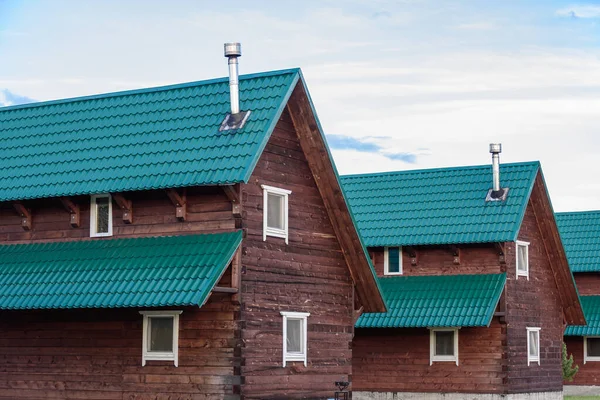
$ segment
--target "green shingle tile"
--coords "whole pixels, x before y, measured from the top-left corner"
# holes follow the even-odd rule
[[[455,327],[488,326],[490,322],[506,281],[506,274],[488,274],[485,275],[408,276],[390,277],[379,278],[379,284],[387,304],[388,312],[363,314],[356,323],[356,328],[397,328],[420,327]]]
[[[539,162],[501,164],[501,187],[509,187],[508,200],[501,202],[486,202],[485,198],[492,183],[492,165],[421,170],[342,176],[341,180],[345,193],[366,246],[386,246],[471,243],[482,242],[506,242],[515,240],[536,175],[540,169]]]
[[[600,296],[580,296],[580,301],[584,312],[587,325],[581,326],[568,326],[565,331],[564,336],[600,336]]]
[[[123,307],[201,306],[227,266],[242,239],[241,230],[231,233],[126,239],[97,240],[53,243],[9,245],[0,245],[0,309],[104,308]]]
[[[555,215],[561,238],[568,260],[572,272],[600,272],[600,211],[587,211],[585,212],[572,212],[556,213]]]
[[[0,108],[0,201],[10,200],[201,185],[226,184],[247,181],[278,113],[284,105],[300,75],[298,69],[240,76],[240,108],[252,112],[245,126],[239,131],[219,132],[219,127],[229,109],[229,90],[227,78],[178,85]]]

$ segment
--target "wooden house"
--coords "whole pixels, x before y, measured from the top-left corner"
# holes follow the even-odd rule
[[[501,399],[562,399],[561,351],[564,323],[583,325],[585,321],[558,232],[539,162],[500,165],[498,177],[502,185],[497,189],[492,188],[493,168],[489,165],[342,176],[342,184],[364,241],[372,258],[388,308],[386,313],[363,314],[358,320],[353,345],[353,399],[427,398],[459,399],[470,398]]]
[[[584,212],[573,212],[557,213],[556,218],[563,243],[580,296],[580,300],[583,307],[587,322],[586,326],[567,326],[564,340],[567,346],[568,353],[572,355],[579,369],[572,382],[566,382],[565,393],[600,395],[600,211],[588,211]]]
[[[239,110],[234,108],[230,86],[238,80],[220,79],[0,108],[0,399],[233,399],[332,398],[336,381],[352,381],[352,338],[357,314],[386,310],[370,260],[356,230],[300,69],[239,76]]]

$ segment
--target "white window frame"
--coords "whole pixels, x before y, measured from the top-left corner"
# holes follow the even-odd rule
[[[529,258],[529,247],[530,243],[529,242],[521,241],[516,241],[515,249],[516,257],[516,265],[515,263],[516,271],[516,279],[518,279],[520,275],[526,277],[528,281],[529,279],[529,269],[530,265]],[[526,258],[527,266],[526,271],[520,271],[519,268],[519,246],[524,246],[526,249]]]
[[[90,237],[105,237],[113,235],[113,219],[112,200],[112,196],[109,194],[100,194],[96,195],[92,195],[90,205]],[[96,200],[99,198],[108,198],[109,213],[108,224],[108,232],[103,232],[101,233],[97,232],[97,213]]]
[[[285,243],[288,244],[289,234],[288,218],[289,210],[288,197],[292,192],[289,190],[265,185],[261,185],[263,192],[263,241],[266,241],[267,236],[277,237],[285,239]],[[271,228],[267,227],[268,215],[268,197],[269,193],[282,196],[284,204],[283,207],[284,214],[283,229]]]
[[[402,257],[403,253],[402,248],[401,246],[390,246],[388,247],[384,247],[384,275],[402,275],[403,273],[403,268]],[[399,272],[390,272],[389,269],[389,248],[392,247],[397,247],[399,250]]]
[[[531,363],[536,363],[540,366],[540,359],[541,351],[540,344],[541,328],[537,327],[528,327],[526,328],[527,332],[527,363],[528,367]],[[530,345],[531,347],[530,338],[530,332],[533,332],[537,332],[537,346],[538,352],[537,356],[531,356],[530,353]]]
[[[178,367],[178,352],[179,330],[179,315],[183,312],[180,310],[162,310],[160,311],[142,311],[138,312],[143,316],[142,352],[142,366],[145,366],[148,360],[167,361],[173,361],[175,367]],[[150,351],[148,347],[148,340],[149,318],[153,317],[173,317],[173,352],[158,352]]]
[[[583,362],[585,365],[588,361],[595,362],[596,362],[600,361],[600,356],[588,356],[587,353],[588,342],[587,344],[588,339],[599,339],[600,341],[600,336],[585,336],[583,337],[584,343],[584,358],[583,356],[584,362]]]
[[[458,367],[459,364],[459,346],[458,342],[459,328],[430,328],[430,366],[435,362],[455,362]],[[436,342],[435,332],[449,332],[449,331],[454,333],[454,356],[441,356],[435,355]]]
[[[307,366],[308,341],[307,334],[307,319],[310,313],[302,312],[287,312],[283,311],[279,313],[283,316],[283,367],[285,367],[287,362],[294,361],[299,361],[304,363],[304,366]],[[299,353],[287,353],[287,318],[294,319],[298,319],[302,321],[302,328],[303,332],[302,345],[303,351]]]

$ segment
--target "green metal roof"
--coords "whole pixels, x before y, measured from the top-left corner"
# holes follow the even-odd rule
[[[555,215],[561,238],[568,260],[572,272],[600,272],[600,211],[587,211],[585,212],[574,212],[556,213]]]
[[[367,247],[383,246],[504,242],[516,240],[520,226],[535,179],[540,167],[539,161],[500,165],[502,187],[509,187],[507,201],[486,202],[485,198],[492,184],[492,167],[488,165],[392,172],[371,174],[342,176],[341,181],[361,234]]]
[[[584,312],[587,325],[581,326],[568,326],[565,331],[564,336],[600,336],[600,296],[580,296],[580,301]]]
[[[123,307],[201,306],[232,258],[242,239],[241,231],[229,233],[129,239],[97,240],[34,244],[0,245],[0,309],[112,308]]]
[[[378,278],[389,312],[362,314],[356,324],[356,328],[398,328],[421,327],[454,327],[489,326],[506,281],[506,274],[471,275],[413,276],[403,276]]]
[[[240,106],[242,110],[252,110],[246,125],[241,130],[219,132],[220,125],[229,111],[229,95],[228,78],[217,79],[170,86],[0,108],[0,201],[24,199],[201,185],[227,184],[247,181],[300,75],[299,69],[288,70],[240,76]]]

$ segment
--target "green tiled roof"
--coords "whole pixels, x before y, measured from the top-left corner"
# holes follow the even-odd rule
[[[492,165],[405,171],[359,175],[342,176],[341,180],[360,232],[367,246],[385,246],[470,243],[483,242],[504,242],[515,241],[540,164],[536,162],[501,164],[501,185],[510,189],[506,201],[486,202],[485,198],[492,185]]]
[[[0,247],[0,309],[112,308],[121,307],[201,306],[225,269],[242,240],[241,230],[231,233],[128,239],[98,240],[35,244],[5,245]]]
[[[362,314],[356,324],[356,328],[398,328],[421,327],[454,327],[489,326],[506,281],[506,274],[489,274],[485,275],[454,275],[432,276],[403,276],[378,278],[389,312]]]
[[[556,213],[556,219],[560,234],[570,267],[573,272],[600,272],[600,211],[588,211],[586,212],[574,212]]]
[[[219,132],[220,125],[229,111],[229,95],[228,78],[219,79],[155,88],[0,108],[0,201],[24,199],[201,185],[226,184],[247,181],[300,75],[297,69],[240,76],[240,108],[252,111],[247,123],[241,130]]]
[[[580,296],[580,301],[584,312],[587,325],[581,326],[568,326],[565,331],[564,336],[600,336],[600,296]]]

